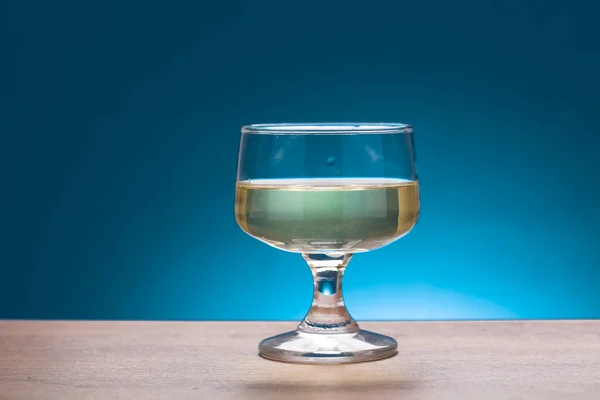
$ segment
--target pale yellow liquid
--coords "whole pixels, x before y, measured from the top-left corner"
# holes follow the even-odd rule
[[[235,212],[238,225],[250,235],[280,249],[296,252],[364,252],[384,246],[408,233],[418,220],[420,207],[418,182],[395,179],[351,178],[303,179],[242,181],[237,183]]]

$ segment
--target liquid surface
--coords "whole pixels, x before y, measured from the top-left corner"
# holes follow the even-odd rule
[[[420,207],[418,182],[395,179],[355,178],[336,178],[332,179],[301,179],[241,181],[237,183],[235,213],[238,224],[246,233],[275,247],[292,252],[364,252],[384,246],[408,233],[418,220]]]

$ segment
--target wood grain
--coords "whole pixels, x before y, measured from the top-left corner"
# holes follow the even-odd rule
[[[405,399],[435,400],[502,399],[559,399],[600,400],[600,321],[476,322],[406,322],[362,323],[362,327],[391,335],[399,341],[399,354],[391,359],[368,363],[331,366],[295,365],[264,360],[257,356],[257,343],[263,337],[294,328],[294,323],[230,322],[144,322],[0,321],[0,399],[15,399],[256,399]]]

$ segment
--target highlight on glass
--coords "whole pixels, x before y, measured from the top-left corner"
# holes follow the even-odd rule
[[[361,329],[346,308],[342,293],[342,279],[345,269],[354,254],[368,252],[388,245],[405,235],[415,226],[420,214],[419,182],[416,169],[413,131],[410,125],[395,123],[304,123],[300,124],[259,124],[242,127],[235,198],[235,217],[240,228],[254,238],[280,250],[301,254],[312,272],[314,283],[313,301],[308,313],[295,330],[264,339],[259,345],[259,354],[265,358],[287,362],[328,364],[370,361],[393,356],[397,351],[397,343],[393,338]],[[376,265],[356,263],[356,267],[377,269]]]

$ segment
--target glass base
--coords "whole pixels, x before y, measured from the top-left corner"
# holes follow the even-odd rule
[[[294,331],[285,333],[265,339],[259,344],[259,354],[265,358],[278,361],[297,363],[318,364],[337,364],[362,362],[378,360],[394,356],[397,352],[397,342],[393,338],[365,330],[360,330],[356,333],[343,334],[329,333],[309,333]]]

